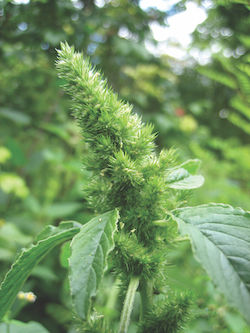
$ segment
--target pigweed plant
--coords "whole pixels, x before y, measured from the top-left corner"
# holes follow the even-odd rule
[[[169,244],[182,235],[190,237],[195,256],[227,298],[242,314],[249,323],[250,308],[250,214],[241,209],[222,204],[206,204],[194,207],[184,207],[186,191],[202,186],[203,177],[195,174],[199,167],[199,160],[190,160],[180,165],[175,162],[175,155],[172,150],[157,152],[154,142],[155,137],[152,126],[143,124],[130,105],[118,99],[117,95],[107,87],[107,83],[82,55],[66,44],[62,44],[58,54],[57,68],[65,90],[72,97],[72,109],[85,141],[88,145],[88,154],[85,160],[86,166],[91,173],[88,185],[84,189],[85,196],[96,214],[94,218],[84,225],[71,221],[61,223],[57,226],[47,226],[30,248],[23,250],[7,274],[1,285],[0,294],[0,317],[2,325],[16,326],[18,322],[10,319],[11,307],[17,295],[32,269],[53,247],[71,239],[69,259],[69,279],[74,317],[77,323],[79,332],[128,332],[136,292],[140,293],[140,314],[137,326],[137,332],[171,333],[181,330],[187,318],[191,301],[188,294],[174,294],[167,285],[167,273],[166,256]],[[95,300],[105,269],[118,280],[123,300],[119,326],[113,325],[112,320],[95,311]],[[48,332],[40,326],[40,332]]]

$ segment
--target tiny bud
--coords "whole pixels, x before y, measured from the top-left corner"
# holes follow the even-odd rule
[[[22,291],[20,291],[17,296],[19,300],[20,299],[22,300],[25,299],[25,293]]]
[[[22,291],[20,291],[17,296],[19,298],[17,299],[24,300],[25,300],[31,303],[34,303],[35,302],[37,297],[36,296],[33,292],[28,292],[26,293]]]
[[[26,293],[26,300],[31,303],[34,303],[35,302],[37,297],[36,296],[34,293],[30,292]]]

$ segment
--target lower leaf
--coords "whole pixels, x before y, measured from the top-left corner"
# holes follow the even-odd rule
[[[218,204],[210,204],[193,207],[188,207],[174,210],[172,216],[178,223],[179,229],[182,234],[188,234],[191,240],[194,253],[197,258],[217,285],[225,295],[230,303],[238,308],[238,309],[250,324],[250,221],[250,213],[246,212],[239,208],[234,208],[228,205]]]
[[[19,321],[13,320],[7,323],[1,323],[0,326],[0,332],[3,333],[48,333],[50,332],[40,324],[36,322],[30,322],[26,323]]]
[[[57,227],[51,226],[47,226],[43,232],[37,237],[37,243],[29,248],[23,250],[7,274],[0,287],[0,321],[11,306],[15,299],[18,292],[21,288],[25,281],[29,276],[32,270],[49,251],[57,245],[72,238],[75,234],[79,232],[81,225],[75,222],[63,222]]]
[[[81,227],[81,231],[73,238],[71,245],[71,256],[69,260],[70,268],[70,273],[69,277],[73,303],[78,316],[85,320],[87,317],[91,302],[91,298],[95,296],[98,287],[103,275],[106,265],[107,254],[112,250],[114,246],[113,235],[116,229],[116,226],[119,216],[118,210],[111,211],[96,217]]]

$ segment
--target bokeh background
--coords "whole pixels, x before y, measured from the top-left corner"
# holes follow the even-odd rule
[[[21,0],[11,1],[1,0],[0,9],[0,278],[1,280],[20,249],[29,245],[36,234],[47,224],[56,225],[59,221],[73,219],[84,223],[92,216],[83,197],[82,188],[89,175],[83,167],[86,148],[70,112],[70,102],[60,88],[61,83],[56,74],[55,67],[56,51],[61,41],[66,41],[90,57],[92,62],[104,73],[109,83],[123,99],[132,103],[145,122],[153,123],[158,134],[157,141],[159,148],[176,147],[180,162],[190,158],[202,159],[201,172],[207,180],[202,188],[194,190],[189,200],[190,205],[212,202],[221,202],[249,209],[250,167],[250,5],[248,0],[183,0],[179,1],[167,0]],[[228,333],[249,333],[250,329],[238,313],[227,304],[205,273],[192,257],[189,243],[184,241],[169,252],[169,285],[180,290],[190,290],[194,298],[191,319],[184,332],[189,333],[213,332]],[[33,291],[38,297],[34,304],[15,302],[12,315],[20,321],[37,320],[54,333],[73,332],[65,264],[60,259],[61,249],[56,249],[36,267],[24,287],[24,291]],[[172,21],[190,8],[196,8],[193,18],[200,24],[192,28],[186,44],[180,44],[181,40],[170,34]],[[105,296],[109,289],[103,289],[99,304],[101,310],[105,311]],[[108,280],[104,283],[107,288],[112,281]],[[178,24],[186,24],[181,18]]]

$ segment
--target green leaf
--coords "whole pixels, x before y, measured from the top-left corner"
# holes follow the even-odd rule
[[[116,230],[116,226],[119,216],[118,210],[114,210],[94,218],[84,225],[83,225],[79,234],[74,237],[71,244],[71,249],[72,253],[69,260],[70,268],[70,275],[69,277],[73,303],[77,313],[81,318],[85,320],[87,316],[91,303],[91,298],[95,296],[104,271],[106,267],[106,261],[108,253],[112,250],[114,246],[113,235]]]
[[[232,89],[237,90],[237,83],[235,82],[235,78],[228,73],[225,73],[219,72],[211,68],[204,67],[200,67],[199,69],[198,67],[198,72],[206,76],[211,79],[216,81]]]
[[[48,333],[50,332],[46,329],[40,324],[36,322],[31,322],[33,321],[26,323],[19,321],[13,320],[8,323],[1,323],[0,326],[0,332],[3,333]]]
[[[235,113],[233,113],[229,115],[228,119],[235,125],[242,129],[247,133],[250,134],[250,125],[249,121],[246,121],[245,118],[244,118],[239,115]]]
[[[75,222],[63,222],[57,227],[51,226],[47,226],[43,232],[37,237],[37,243],[29,248],[23,250],[9,271],[6,275],[5,278],[0,287],[0,320],[5,314],[8,310],[14,301],[18,292],[36,264],[53,248],[57,245],[72,238],[80,229],[81,225]]]
[[[246,212],[239,208],[234,208],[228,205],[218,204],[209,204],[200,206],[177,209],[173,211],[173,218],[177,221],[181,234],[189,234],[195,255],[200,262],[217,285],[225,295],[230,303],[237,307],[248,322],[250,322],[249,312],[250,314],[250,213]]]
[[[60,255],[59,260],[60,258],[60,263],[62,267],[67,268],[69,267],[69,258],[71,254],[70,241],[65,243],[64,243],[61,248]]]
[[[193,175],[188,172],[185,168],[181,167],[182,168],[175,169],[171,171],[168,175],[166,180],[167,182],[167,186],[174,189],[184,190],[193,189],[197,188],[202,186],[204,182],[204,177],[200,175]],[[194,166],[193,168],[192,170],[194,170]],[[191,165],[190,168],[191,169]]]
[[[196,174],[196,172],[198,172],[200,168],[201,162],[199,159],[191,159],[193,160],[188,160],[180,165],[180,167],[186,170],[192,175]]]
[[[230,101],[230,105],[238,111],[242,113],[243,115],[249,119],[250,119],[250,106],[248,102],[244,100],[241,96],[234,96]]]

